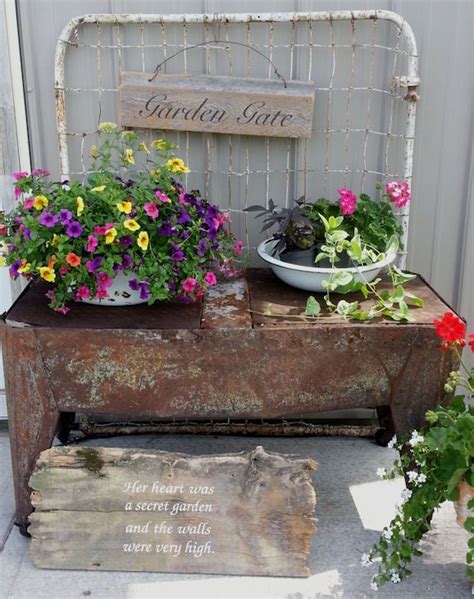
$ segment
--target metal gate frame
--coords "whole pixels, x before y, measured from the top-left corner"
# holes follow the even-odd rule
[[[202,24],[206,26],[217,24],[283,23],[318,22],[327,21],[332,26],[334,22],[345,21],[386,21],[395,25],[398,30],[398,42],[402,37],[406,45],[407,69],[406,75],[395,77],[392,83],[392,96],[398,87],[407,88],[404,98],[408,103],[405,132],[403,136],[404,142],[403,178],[411,184],[413,169],[417,91],[420,81],[418,75],[418,59],[416,43],[412,29],[402,16],[388,10],[355,10],[353,11],[329,11],[287,13],[175,14],[164,15],[154,14],[91,14],[75,17],[65,26],[58,40],[55,59],[55,82],[57,127],[61,174],[65,179],[70,177],[70,167],[68,149],[68,133],[66,123],[65,57],[69,47],[74,46],[73,37],[82,24],[104,24],[117,25],[137,24],[142,27],[147,24],[184,24]],[[399,257],[399,265],[403,268],[406,263],[409,217],[409,204],[400,211],[400,220],[404,231],[402,239],[405,248]],[[327,172],[347,172],[347,166],[345,171],[329,171],[326,164]],[[267,160],[267,178],[270,173]],[[140,48],[144,51],[143,37]],[[247,165],[247,178],[250,170]],[[381,176],[387,173],[374,173]],[[390,141],[390,130],[387,134]],[[186,47],[185,39],[182,46]],[[327,132],[329,136],[329,123]]]

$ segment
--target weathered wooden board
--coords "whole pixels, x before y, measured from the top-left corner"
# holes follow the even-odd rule
[[[140,571],[286,576],[309,576],[307,565],[311,536],[315,529],[314,509],[316,500],[309,473],[317,467],[314,461],[276,453],[266,453],[260,446],[249,452],[208,456],[195,456],[157,451],[128,449],[55,447],[41,453],[30,481],[35,512],[31,515],[31,554],[35,565],[44,568]]]
[[[282,81],[183,74],[160,74],[150,83],[151,74],[128,72],[123,72],[121,76],[120,99],[121,125],[133,127],[250,135],[299,138],[311,137],[314,99],[314,82],[288,81],[286,88]]]

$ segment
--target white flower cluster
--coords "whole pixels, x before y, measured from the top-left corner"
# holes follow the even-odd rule
[[[403,505],[409,500],[412,495],[412,491],[409,489],[404,489],[402,492],[400,500],[396,503],[396,507],[400,510]]]
[[[390,541],[392,537],[393,532],[389,529],[385,528],[384,529],[382,532],[382,536],[386,541]]]
[[[391,571],[391,575],[390,579],[392,583],[396,584],[400,582],[401,580],[401,578],[399,573],[396,569],[392,569]]]
[[[424,436],[420,435],[418,431],[414,430],[410,439],[408,442],[410,446],[414,448],[415,447],[424,441]]]
[[[376,580],[373,580],[370,585],[371,589],[375,591],[377,591],[379,587],[378,588],[378,584],[374,581]]]
[[[376,474],[379,478],[383,479],[387,474],[387,472],[385,468],[384,467],[380,467],[376,470]]]
[[[415,486],[418,486],[424,483],[427,479],[425,474],[423,473],[419,473],[415,471],[409,471],[407,474],[409,481],[410,482],[415,484]]]
[[[366,567],[371,565],[372,563],[370,556],[369,554],[364,553],[361,558],[361,564]]]
[[[387,445],[388,448],[392,449],[396,447],[397,443],[397,439],[396,435],[394,435]]]

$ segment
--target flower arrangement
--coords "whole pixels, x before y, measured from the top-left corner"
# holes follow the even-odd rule
[[[339,244],[336,248],[335,263],[339,262],[341,255],[347,252],[349,240],[358,235],[361,245],[372,254],[368,258],[376,258],[375,252],[385,252],[393,237],[400,241],[402,230],[392,206],[401,208],[407,204],[411,198],[409,184],[405,182],[393,182],[386,185],[385,190],[380,199],[373,199],[366,194],[360,194],[359,198],[348,188],[338,188],[338,202],[331,202],[323,197],[311,203],[303,196],[296,200],[292,208],[278,208],[271,199],[268,208],[256,205],[249,207],[246,211],[259,213],[257,217],[263,217],[262,233],[277,224],[279,230],[272,236],[279,241],[275,248],[275,253],[286,253],[294,251],[312,249],[317,251],[327,243],[327,223],[336,221],[338,233],[336,237]],[[316,255],[315,264],[326,257]]]
[[[331,202],[324,198],[309,203],[303,196],[295,201],[294,207],[279,209],[271,200],[268,209],[258,205],[249,207],[247,211],[257,213],[257,218],[263,218],[262,233],[274,227],[278,228],[272,238],[277,241],[272,250],[280,258],[302,250],[310,252],[312,265],[331,269],[331,273],[323,283],[326,306],[330,312],[337,312],[341,317],[362,320],[370,320],[377,317],[387,317],[397,321],[413,321],[409,306],[422,307],[424,301],[404,289],[403,285],[416,276],[400,271],[396,266],[390,265],[389,272],[392,288],[379,291],[377,285],[381,282],[380,278],[370,281],[365,278],[359,267],[381,263],[388,257],[394,257],[402,245],[401,239],[403,231],[394,208],[403,208],[411,199],[409,183],[394,181],[387,184],[384,189],[379,184],[380,199],[373,199],[366,194],[360,194],[358,198],[350,189],[340,187],[338,202]],[[361,292],[364,298],[373,297],[375,301],[369,310],[362,309],[360,301],[339,300],[336,305],[332,300],[331,293]],[[303,317],[310,318],[322,316],[321,306],[314,296],[310,296]],[[353,266],[360,277],[355,276]],[[271,311],[272,316],[279,315]]]
[[[446,393],[454,393],[459,386],[467,390],[467,396],[457,394],[446,407],[439,407],[433,411],[427,411],[426,418],[428,425],[421,431],[414,430],[409,439],[399,442],[394,438],[388,445],[400,451],[400,458],[396,460],[393,469],[387,473],[382,467],[376,473],[384,479],[391,479],[397,476],[406,476],[410,487],[403,491],[397,514],[368,554],[363,554],[362,563],[366,566],[378,561],[378,573],[373,577],[371,585],[374,590],[387,582],[397,583],[410,574],[409,565],[413,557],[423,555],[418,545],[424,534],[429,530],[432,512],[447,500],[457,501],[459,494],[459,483],[463,481],[474,488],[474,369],[468,369],[461,359],[460,350],[467,342],[474,353],[474,335],[466,336],[466,324],[453,313],[448,312],[440,319],[434,321],[437,334],[442,340],[442,350],[454,351],[458,357],[464,373],[458,370],[451,372],[445,386]],[[471,565],[474,561],[474,517],[468,516],[463,525],[470,534],[466,559],[468,576],[474,580],[474,569]],[[474,516],[474,489],[467,507]]]
[[[190,170],[174,153],[175,147],[163,139],[152,141],[149,149],[133,131],[122,131],[113,123],[102,123],[99,128],[102,143],[99,148],[92,146],[92,169],[85,181],[47,182],[48,172],[37,168],[30,174],[23,172],[15,173],[15,194],[19,204],[11,213],[0,217],[0,232],[3,248],[0,257],[9,267],[10,276],[14,279],[21,275],[29,279],[41,279],[53,284],[48,293],[50,305],[56,311],[67,313],[71,301],[107,298],[109,289],[118,273],[133,273],[128,286],[151,304],[155,301],[175,298],[185,301],[192,301],[202,296],[207,288],[217,283],[215,268],[227,274],[234,274],[233,260],[242,254],[242,245],[228,230],[230,215],[201,197],[198,191],[186,191],[179,181],[180,176]],[[140,160],[145,163],[142,169],[137,166]]]

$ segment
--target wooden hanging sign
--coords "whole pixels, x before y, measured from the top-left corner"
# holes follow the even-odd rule
[[[121,125],[125,127],[148,128],[163,130],[176,130],[292,138],[307,138],[311,136],[314,104],[314,82],[289,81],[285,84],[279,80],[255,79],[184,74],[160,74],[150,83],[151,74],[128,72],[123,72],[121,76],[120,101]]]
[[[314,509],[316,500],[309,473],[317,466],[314,461],[276,453],[266,453],[260,446],[252,451],[233,454],[198,456],[149,450],[82,447],[56,447],[41,453],[30,481],[34,510],[29,531],[32,537],[31,552],[34,565],[43,568],[197,573],[280,576],[309,576],[307,564],[311,537],[315,529]]]

